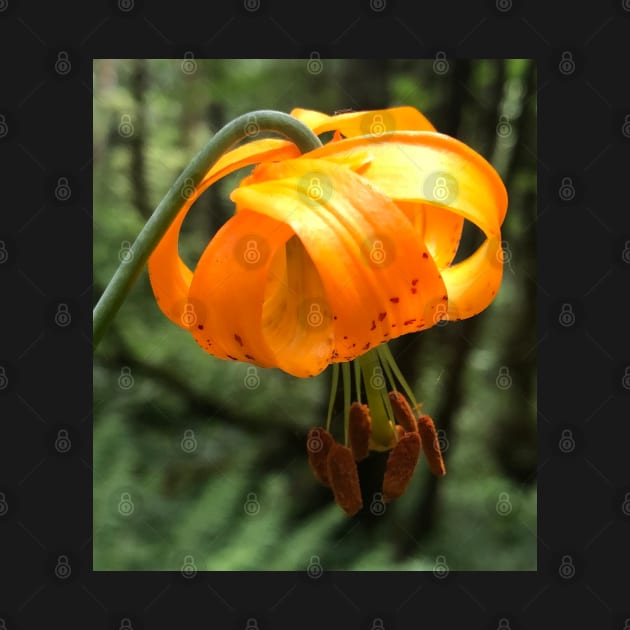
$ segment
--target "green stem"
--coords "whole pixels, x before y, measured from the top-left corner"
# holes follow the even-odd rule
[[[355,384],[357,401],[360,405],[362,403],[361,392],[361,369],[359,361],[356,360],[352,362],[354,367],[355,379]]]
[[[393,415],[384,377],[376,348],[355,359],[360,363],[366,395],[372,421],[372,437],[375,443],[384,448],[389,447],[394,434],[392,421]]]
[[[347,448],[349,437],[349,417],[351,402],[351,377],[350,362],[343,362],[341,368],[343,381],[344,417],[344,444]]]
[[[411,403],[412,407],[415,411],[417,404],[415,397],[411,388],[404,377],[393,356],[390,349],[387,344],[381,344],[378,348],[380,358],[383,363],[388,365],[393,371]]]
[[[107,327],[113,319],[155,248],[175,218],[182,205],[181,193],[184,187],[191,186],[197,187],[207,172],[222,155],[236,143],[251,135],[253,128],[255,132],[275,132],[294,142],[301,152],[308,152],[321,146],[321,142],[309,128],[288,114],[270,110],[259,110],[237,117],[215,134],[192,160],[173,184],[142,229],[131,248],[128,262],[121,263],[95,307],[93,313],[93,338],[94,348],[98,345]]]
[[[336,396],[338,386],[339,374],[339,364],[335,362],[332,366],[332,376],[331,389],[329,401],[327,417],[326,424],[326,431],[330,432],[331,423],[333,408]]]

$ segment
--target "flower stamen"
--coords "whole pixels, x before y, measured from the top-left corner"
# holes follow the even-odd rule
[[[415,416],[406,398],[399,392],[395,391],[390,391],[389,396],[395,418],[399,425],[403,427],[405,432],[417,432],[418,430]]]
[[[307,447],[309,463],[315,477],[321,483],[326,486],[331,486],[328,474],[327,462],[330,449],[334,442],[332,435],[326,430],[320,427],[316,427],[309,431],[307,439]]]
[[[327,461],[327,473],[336,503],[341,507],[348,516],[353,516],[363,507],[357,467],[351,449],[336,442],[331,445]]]
[[[438,437],[433,420],[429,415],[424,414],[418,419],[417,424],[422,442],[422,447],[428,462],[431,472],[437,476],[444,476],[446,472],[440,447]]]
[[[349,427],[349,442],[354,458],[357,462],[366,458],[369,453],[369,442],[371,431],[371,419],[368,405],[353,402],[350,408]]]
[[[419,457],[421,446],[421,440],[419,434],[414,432],[404,434],[390,453],[387,461],[385,474],[383,482],[383,501],[388,502],[399,497],[403,494],[412,477]]]

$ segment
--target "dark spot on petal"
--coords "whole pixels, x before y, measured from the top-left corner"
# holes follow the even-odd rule
[[[395,322],[394,324],[392,324],[391,328],[392,326],[392,328],[396,327],[396,326]]]
[[[416,279],[413,279],[412,282],[412,286],[415,286],[418,282],[420,280]]]
[[[332,317],[334,318],[332,319],[337,320],[338,319],[336,315]]]
[[[397,297],[390,298],[390,300],[392,303],[397,303],[399,302],[399,298]]]
[[[343,339],[346,340],[348,339],[348,336],[344,336]]]
[[[244,357],[250,360],[255,361],[255,357],[251,356],[253,355],[245,354]]]
[[[415,319],[416,318],[405,321],[404,324],[405,326],[410,325],[417,320]]]
[[[385,332],[384,334],[384,338],[385,337],[389,336],[389,332]]]
[[[356,343],[354,343],[353,342],[352,347],[355,347],[356,345]]]
[[[412,288],[411,291],[412,294],[416,294],[417,293],[417,289],[416,288]]]
[[[196,327],[200,330],[203,330],[204,328],[205,327],[201,324],[200,324]]]
[[[232,360],[238,360],[237,358],[233,356],[228,354],[227,356],[226,354],[227,358],[228,358]]]
[[[243,346],[243,342],[240,336],[236,334],[234,334],[234,338],[239,345],[242,346]]]
[[[386,312],[381,312],[383,313],[379,313],[378,317],[379,321],[383,321],[387,314]]]
[[[448,296],[446,295],[445,294],[442,298],[443,301],[448,300]]]
[[[424,252],[423,251],[422,257],[426,259],[427,257],[428,259],[428,253]]]
[[[372,321],[371,329],[369,330],[375,330],[376,326],[375,320],[372,320]]]
[[[368,350],[371,344],[369,343],[371,342],[367,342],[363,347],[362,349],[364,350]]]

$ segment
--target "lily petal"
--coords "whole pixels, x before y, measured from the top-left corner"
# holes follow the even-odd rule
[[[253,211],[289,225],[311,258],[318,272],[330,306],[334,333],[334,351],[328,362],[350,360],[383,342],[409,332],[432,326],[438,305],[444,306],[446,291],[437,267],[410,222],[400,208],[349,168],[323,160],[297,159],[275,163],[263,163],[255,169],[247,184],[236,189],[231,196],[240,212]],[[310,198],[305,189],[306,183],[314,172],[331,187],[320,199]],[[380,235],[383,239],[381,252],[375,261],[370,256]],[[395,234],[395,241],[386,241],[386,235]]]
[[[299,155],[299,151],[293,143],[276,139],[264,139],[243,145],[223,155],[207,173],[200,184],[184,202],[183,206],[152,254],[148,262],[149,278],[158,304],[163,313],[173,322],[183,328],[188,329],[184,315],[189,307],[188,293],[192,277],[192,272],[179,256],[178,242],[180,229],[191,206],[208,187],[226,175],[238,169],[264,160],[283,159]]]
[[[507,194],[501,178],[486,160],[462,142],[443,134],[420,132],[389,133],[375,141],[368,138],[352,138],[330,144],[309,153],[307,157],[322,158],[350,155],[356,151],[370,154],[373,158],[360,174],[409,211],[411,206],[405,204],[423,204],[425,208],[423,220],[427,219],[426,207],[432,208],[430,221],[439,221],[440,213],[448,212],[471,221],[485,233],[486,239],[474,255],[452,267],[448,267],[442,270],[449,297],[447,318],[452,320],[466,318],[479,313],[493,300],[501,283],[502,271],[500,248],[500,230],[507,208]],[[458,234],[458,222],[453,222],[449,229],[441,232],[437,226],[433,233],[433,248],[442,264],[452,253],[454,235]],[[441,185],[446,188],[440,192],[436,194]]]
[[[370,135],[379,136],[387,132],[407,130],[412,131],[435,131],[434,127],[427,118],[416,109],[408,106],[366,111],[348,112],[330,116],[317,111],[297,108],[291,111],[291,115],[312,129],[314,133],[318,135],[328,131],[337,131],[347,138]]]

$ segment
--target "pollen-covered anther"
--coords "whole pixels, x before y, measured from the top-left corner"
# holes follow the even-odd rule
[[[349,419],[349,443],[355,460],[360,461],[366,458],[369,453],[369,442],[372,423],[368,405],[355,402],[350,406]]]
[[[334,439],[330,433],[321,427],[317,427],[310,430],[307,437],[307,446],[308,458],[310,466],[316,479],[326,486],[330,486],[330,482],[328,476],[328,465],[327,461],[330,449],[334,442]]]
[[[328,477],[336,502],[345,512],[349,517],[354,515],[363,507],[357,467],[351,449],[335,442],[331,445],[327,461],[328,467]]]
[[[417,427],[415,417],[407,399],[399,392],[393,391],[388,393],[395,419],[401,425],[406,432],[417,432]]]
[[[442,476],[446,474],[445,466],[439,444],[439,441],[433,420],[429,415],[424,414],[420,416],[417,422],[418,428],[422,441],[422,447],[428,462],[429,467],[432,473],[437,476]]]
[[[383,482],[383,501],[388,502],[399,497],[403,494],[412,477],[419,457],[421,446],[421,442],[419,434],[415,432],[410,432],[403,435],[396,445],[391,451],[388,457],[385,474]]]

